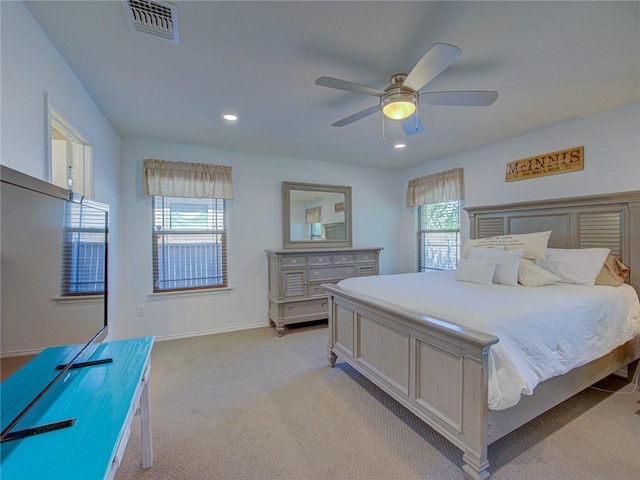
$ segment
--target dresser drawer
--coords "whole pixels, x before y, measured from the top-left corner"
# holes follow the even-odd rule
[[[303,256],[287,256],[282,258],[282,266],[285,267],[294,267],[305,266],[307,262],[307,257]]]
[[[335,265],[346,264],[351,264],[355,262],[355,255],[350,253],[347,253],[343,254],[334,254],[333,257],[333,264]]]
[[[332,279],[339,279],[351,277],[355,276],[356,270],[354,266],[342,266],[340,267],[312,268],[309,269],[309,282],[314,281]]]
[[[321,318],[327,318],[327,308],[328,302],[326,298],[324,299],[320,299],[297,302],[292,302],[282,305],[282,317],[286,324],[288,320],[294,320],[298,322],[307,320],[311,320]]]
[[[333,282],[320,281],[318,282],[309,282],[308,289],[308,293],[309,297],[326,297],[326,290],[322,286],[322,284],[327,283],[331,283]],[[335,280],[339,282],[339,279]]]
[[[374,252],[359,252],[361,253],[357,253],[357,263],[366,263],[375,262],[378,255]]]
[[[324,254],[320,255],[309,255],[309,264],[310,266],[315,265],[330,265],[332,261],[332,259],[331,255],[327,254]]]

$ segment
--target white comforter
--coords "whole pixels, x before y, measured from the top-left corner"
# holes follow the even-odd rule
[[[530,395],[538,383],[589,362],[607,353],[640,333],[640,304],[633,288],[625,284],[619,287],[599,286],[581,286],[562,283],[541,287],[508,286],[496,284],[488,286],[454,280],[452,271],[349,278],[338,283],[345,290],[367,295],[444,320],[497,336],[500,341],[491,347],[489,357],[488,405],[491,410],[502,410],[515,405],[523,394]]]

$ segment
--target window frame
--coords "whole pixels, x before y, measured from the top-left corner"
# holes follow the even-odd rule
[[[61,298],[72,298],[102,296],[107,294],[108,286],[108,233],[109,211],[107,206],[86,198],[75,198],[65,204],[65,218],[63,227],[62,250],[61,288],[60,292]],[[82,256],[79,252],[83,244],[90,244],[99,249],[97,257],[93,254],[90,271],[97,273],[102,273],[102,281],[89,282],[90,284],[101,285],[102,289],[82,291],[77,289],[83,282],[74,281],[74,277],[80,276],[83,271],[79,269]],[[82,234],[97,234],[103,238],[98,242],[83,240]],[[91,211],[99,212],[100,216],[104,215],[104,220],[100,219],[100,224],[91,225],[92,221]],[[75,215],[79,221],[78,225],[73,225]],[[85,209],[89,209],[89,216],[85,217],[84,213]],[[88,219],[88,225],[83,222],[83,218]],[[78,209],[78,213],[74,215],[73,209]]]
[[[228,275],[228,231],[227,227],[228,215],[227,203],[225,199],[200,198],[202,199],[164,196],[153,196],[151,212],[152,216],[151,238],[152,244],[152,293],[161,294],[227,289],[229,288]],[[166,278],[161,280],[160,275],[159,241],[161,237],[169,238],[174,235],[179,236],[209,235],[220,236],[220,251],[220,261],[215,263],[215,269],[220,271],[221,283],[195,286],[186,286],[171,288],[159,288],[160,282],[194,281],[194,279],[182,279],[174,280]],[[213,204],[214,208],[209,208],[207,215],[222,215],[221,223],[214,222],[217,228],[205,229],[170,229],[156,229],[156,204],[159,199],[168,199],[177,203],[182,200],[188,203],[196,204],[200,201],[210,206]],[[209,241],[209,245],[214,244]],[[163,211],[162,215],[167,214]],[[163,209],[167,209],[166,205]]]
[[[93,160],[93,151],[92,144],[68,118],[59,107],[51,99],[49,94],[45,92],[46,111],[45,142],[46,169],[48,180],[52,183],[88,198],[92,198],[94,189]]]
[[[450,201],[416,206],[415,228],[416,232],[416,271],[419,272],[449,270],[456,268],[460,259],[462,244],[460,231],[462,200],[450,200]],[[456,234],[455,244],[457,253],[453,262],[447,262],[448,268],[439,268],[436,266],[427,266],[425,256],[425,237],[431,234]],[[444,203],[450,204],[455,203],[457,212],[457,228],[447,228],[435,229],[423,228],[423,219],[427,217],[423,209],[439,205]]]

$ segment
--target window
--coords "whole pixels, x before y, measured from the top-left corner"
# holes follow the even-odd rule
[[[316,240],[324,238],[323,231],[323,227],[321,218],[322,214],[322,207],[320,206],[305,208],[305,220],[309,227],[309,238],[312,240]]]
[[[65,217],[63,235],[62,296],[96,295],[105,293],[105,278],[107,238],[106,231],[107,213],[103,210],[82,204],[67,202],[65,206]]]
[[[227,219],[226,200],[233,200],[233,186],[230,166],[183,162],[173,162],[155,159],[143,159],[143,190],[145,195],[152,198],[152,232],[153,292],[162,292],[201,289],[222,288],[228,286],[227,267]]]
[[[448,270],[457,268],[460,251],[460,200],[423,205],[416,208],[417,252],[417,271],[421,272],[432,270]]]
[[[323,227],[322,223],[318,222],[319,223],[310,223],[309,226],[309,238],[313,240],[322,239],[323,237]]]
[[[442,270],[456,269],[460,253],[460,205],[464,197],[464,173],[462,167],[449,170],[410,180],[407,189],[407,207],[416,207],[417,254],[417,271]]]
[[[225,199],[214,199],[182,198],[153,196],[153,292],[227,287],[227,239]]]
[[[48,122],[49,126],[48,133],[47,152],[49,156],[51,183],[88,197],[92,197],[93,191],[93,171],[92,146],[84,137],[65,117],[58,108],[47,97],[48,107]]]

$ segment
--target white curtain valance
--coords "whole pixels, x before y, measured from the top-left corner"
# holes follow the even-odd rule
[[[408,206],[417,206],[444,202],[464,199],[463,168],[456,168],[451,170],[410,180],[408,186],[406,204]]]
[[[317,207],[309,208],[305,210],[306,222],[308,224],[316,223],[320,223],[321,221],[321,206]]]
[[[144,192],[145,196],[157,196],[187,198],[200,198],[233,199],[233,186],[230,166],[183,162],[175,162],[151,159],[143,159],[143,170]]]

